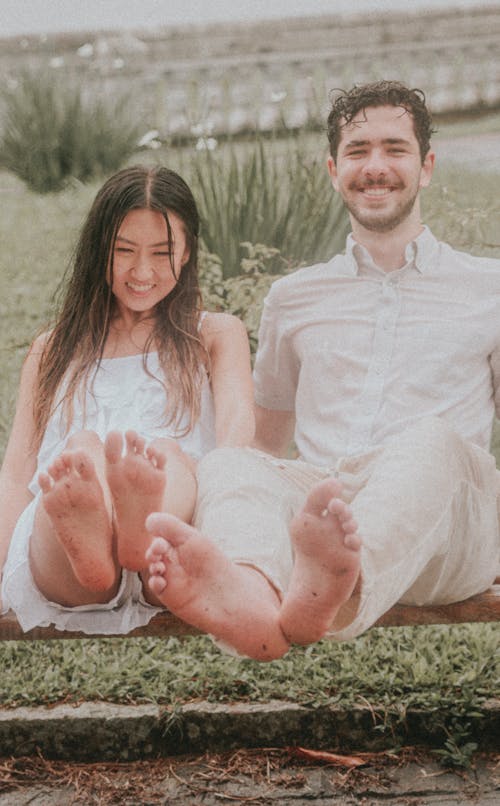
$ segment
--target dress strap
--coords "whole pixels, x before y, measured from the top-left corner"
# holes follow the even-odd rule
[[[204,319],[208,312],[209,311],[203,310],[205,311],[201,311],[200,314],[198,324],[198,331],[200,331]]]

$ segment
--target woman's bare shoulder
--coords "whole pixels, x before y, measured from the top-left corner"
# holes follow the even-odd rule
[[[202,334],[206,336],[220,334],[228,334],[240,332],[246,332],[244,324],[239,318],[232,314],[221,312],[206,312],[203,317],[201,329]]]
[[[23,366],[23,373],[24,375],[36,372],[49,340],[52,331],[46,331],[36,336],[31,344],[26,355]]]
[[[36,336],[31,345],[28,354],[38,355],[38,356],[42,354],[46,347],[50,338],[52,331],[48,330],[43,332]]]

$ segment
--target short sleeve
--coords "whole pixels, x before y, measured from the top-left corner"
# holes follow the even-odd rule
[[[285,321],[284,312],[279,300],[279,281],[273,285],[264,302],[258,338],[258,347],[255,361],[254,372],[255,398],[258,405],[273,410],[294,411],[299,369],[299,362],[294,350],[291,335],[293,331],[289,322]]]
[[[497,418],[500,418],[500,343],[493,351],[490,356],[490,363],[492,378],[495,409]]]

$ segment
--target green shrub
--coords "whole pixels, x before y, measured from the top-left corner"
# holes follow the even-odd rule
[[[238,276],[224,278],[221,259],[216,255],[200,250],[200,278],[203,294],[204,305],[207,309],[226,311],[235,315],[243,321],[248,333],[252,354],[257,349],[258,332],[264,299],[272,283],[276,278],[276,274],[270,272],[268,267],[281,265],[283,272],[289,269],[286,262],[281,256],[278,250],[258,244],[242,243],[241,246],[247,255],[241,259]]]
[[[446,164],[436,170],[432,184],[423,194],[423,220],[429,222],[433,232],[437,237],[449,243],[457,249],[488,257],[500,258],[500,239],[498,223],[500,219],[500,202],[498,196],[498,174],[469,170],[465,171],[462,165]]]
[[[208,252],[217,254],[220,258],[224,278],[239,274],[241,261],[245,256],[244,243],[259,244],[278,250],[279,256],[276,261],[267,261],[268,271],[281,271],[284,258],[292,266],[326,260],[342,249],[349,226],[342,203],[331,187],[324,160],[307,156],[299,138],[284,144],[258,142],[238,147],[233,143],[217,152],[204,151],[197,154],[187,168],[194,193],[199,205],[202,221],[202,236]]]
[[[0,165],[14,173],[36,192],[43,193],[61,190],[70,178],[85,182],[94,177],[107,175],[119,169],[137,147],[138,126],[129,122],[125,109],[126,98],[112,102],[97,98],[85,98],[82,89],[57,76],[24,72],[16,82],[15,88],[3,90],[4,124],[0,140]]]

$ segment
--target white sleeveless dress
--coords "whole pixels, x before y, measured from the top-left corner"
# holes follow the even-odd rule
[[[120,589],[115,597],[108,603],[67,608],[47,600],[36,587],[31,573],[29,561],[29,543],[33,528],[35,512],[40,502],[41,493],[37,478],[64,449],[68,437],[84,429],[95,431],[102,441],[110,430],[135,430],[149,442],[154,439],[164,437],[174,438],[186,453],[197,459],[215,447],[215,417],[212,393],[205,373],[203,377],[200,419],[186,436],[180,436],[187,421],[187,416],[177,429],[165,425],[166,392],[161,380],[163,375],[157,353],[148,353],[147,365],[149,374],[144,371],[142,354],[102,360],[94,379],[91,390],[86,390],[84,406],[76,396],[73,420],[70,429],[66,433],[60,407],[55,412],[48,424],[39,452],[36,472],[29,486],[34,498],[20,516],[12,537],[3,575],[2,598],[3,612],[9,609],[14,611],[23,630],[27,631],[36,626],[55,625],[56,629],[108,634],[126,633],[136,627],[145,625],[160,609],[148,604],[143,597],[141,580],[136,573],[123,570]]]

